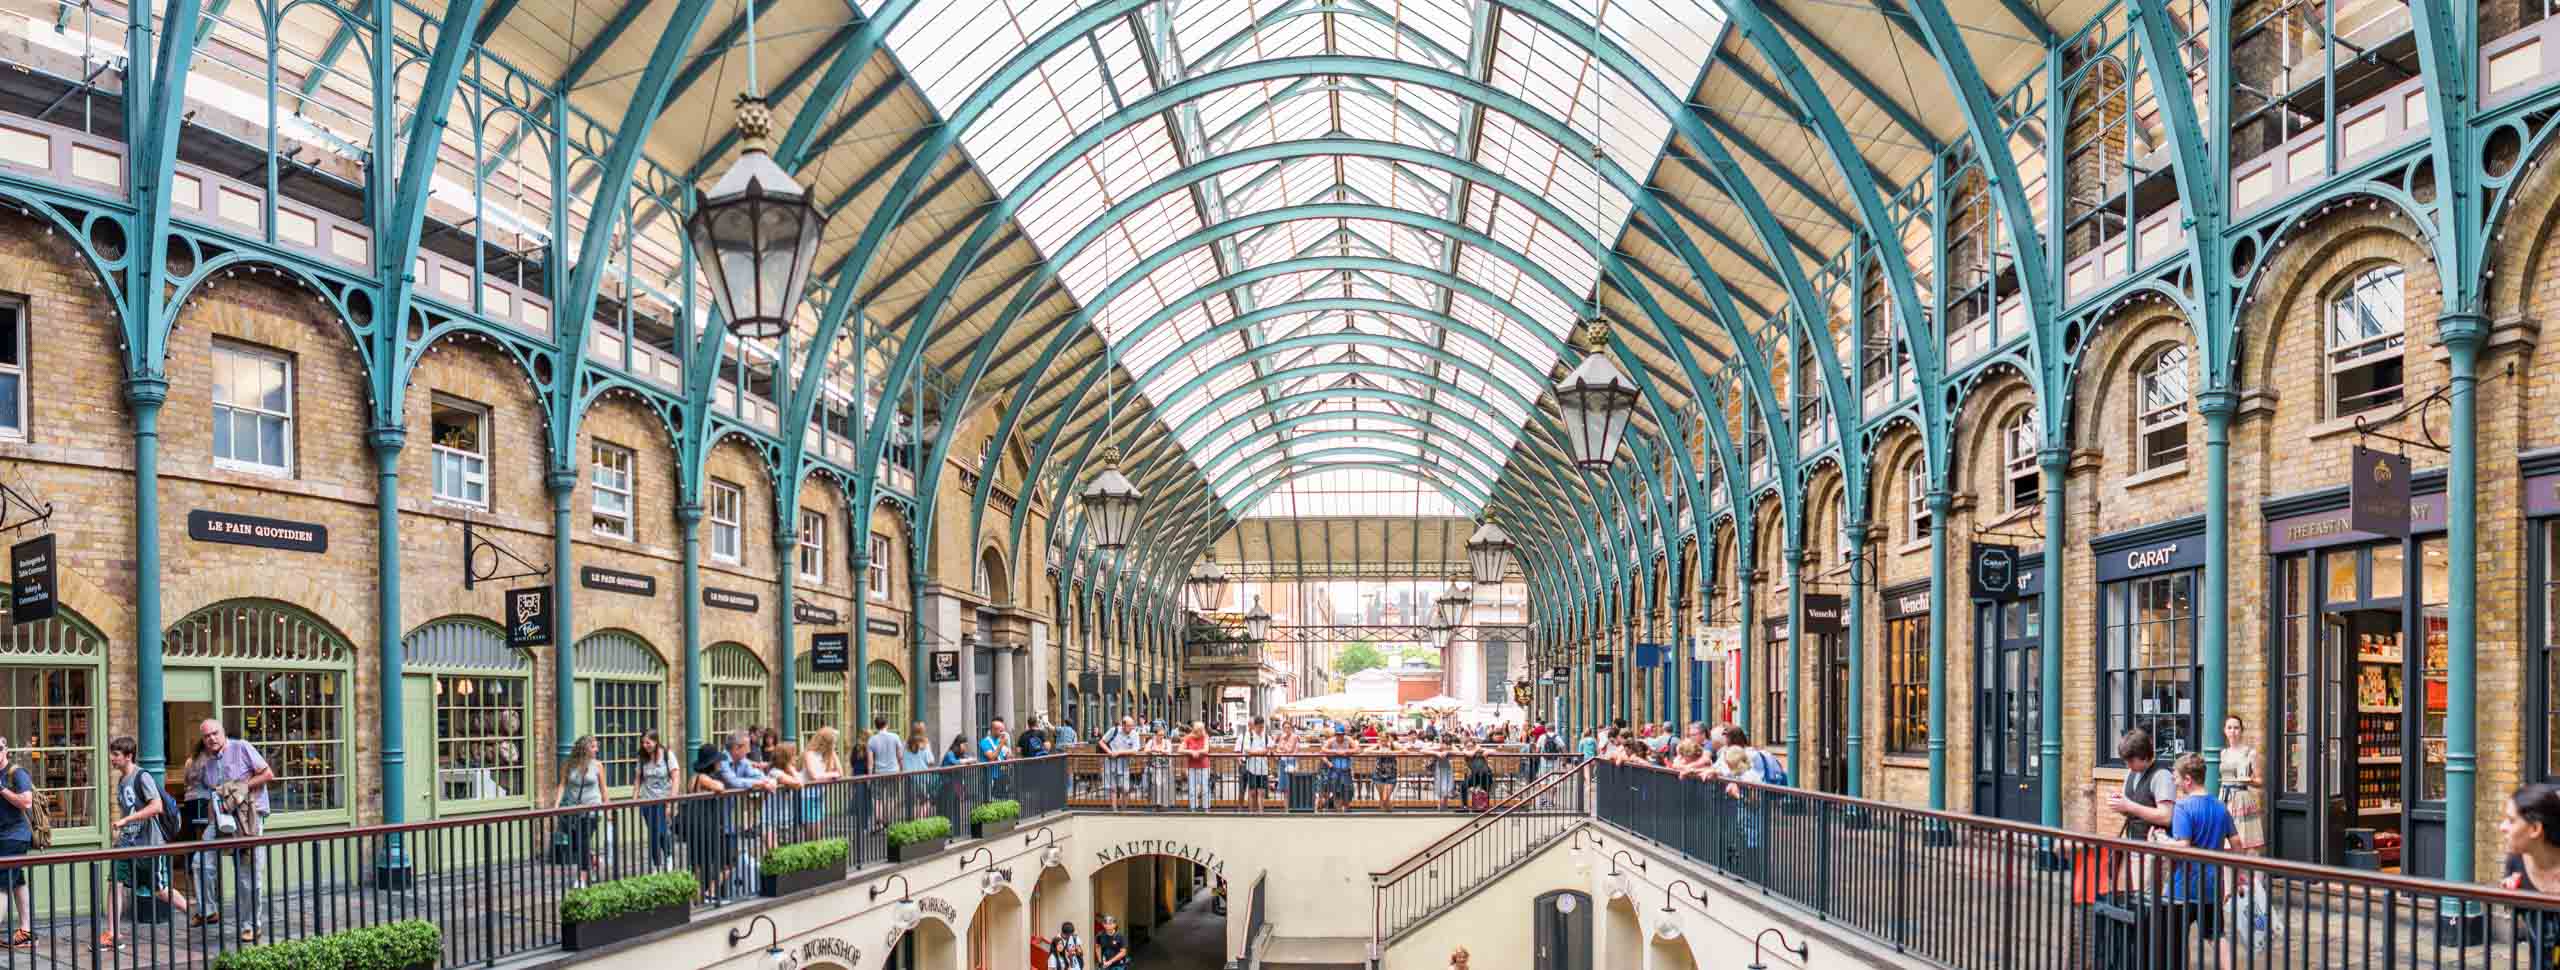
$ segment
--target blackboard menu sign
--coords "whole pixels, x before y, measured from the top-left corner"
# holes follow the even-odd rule
[[[850,670],[850,634],[839,632],[814,634],[811,641],[811,662],[813,672],[844,672]]]

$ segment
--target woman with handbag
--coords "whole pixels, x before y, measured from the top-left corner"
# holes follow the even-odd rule
[[[597,741],[591,734],[575,741],[553,798],[556,807],[571,808],[605,805],[607,799],[602,766],[597,758]],[[601,816],[601,811],[584,811],[558,815],[551,851],[551,862],[556,865],[572,866],[578,870],[574,885],[583,888],[596,876],[599,859],[594,851],[593,838]]]

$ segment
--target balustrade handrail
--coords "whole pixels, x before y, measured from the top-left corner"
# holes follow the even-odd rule
[[[1390,885],[1455,848],[1475,833],[1509,818],[1567,781],[1588,778],[1590,761],[1582,761],[1573,765],[1549,772],[1537,782],[1516,792],[1504,803],[1446,834],[1387,870],[1369,873],[1373,886]],[[1554,755],[1559,758],[1572,757],[1567,755]]]
[[[2553,897],[2489,884],[2460,882],[2314,864],[2093,833],[1796,788],[1719,778],[1692,780],[1699,785],[1732,785],[1768,798],[1789,799],[1884,812],[1978,830],[1996,831],[2167,859],[2250,870],[2256,873],[2415,895],[2444,895],[2534,909],[2554,908]],[[1681,773],[1647,763],[1611,763],[1613,767],[1676,777]],[[1595,805],[1595,817],[1608,822],[1606,810]]]

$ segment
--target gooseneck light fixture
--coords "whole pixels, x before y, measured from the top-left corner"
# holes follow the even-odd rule
[[[1802,943],[1790,943],[1782,929],[1773,926],[1762,930],[1754,939],[1754,959],[1747,970],[1767,970],[1764,960],[1762,945],[1764,940],[1772,934],[1776,935],[1782,952],[1792,953],[1800,963],[1809,958],[1809,947]]]
[[[769,929],[769,942],[764,952],[767,965],[776,968],[783,968],[791,965],[791,960],[779,943],[778,925],[769,915],[757,914],[744,927],[731,929],[728,933],[729,946],[734,947],[751,937],[757,924],[762,923]]]
[[[712,290],[729,331],[741,338],[774,338],[785,332],[804,294],[827,219],[806,191],[771,157],[768,145],[775,119],[761,91],[755,68],[754,2],[746,6],[748,81],[737,102],[740,155],[697,205],[685,226],[697,258],[708,272]]]

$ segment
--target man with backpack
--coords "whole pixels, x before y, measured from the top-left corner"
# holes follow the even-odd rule
[[[36,847],[38,827],[49,828],[41,805],[42,797],[35,787],[30,773],[16,761],[6,738],[0,738],[0,860],[24,856]],[[5,946],[12,949],[33,949],[35,941],[31,926],[31,892],[24,868],[0,869],[0,890],[5,890],[15,925],[5,940]]]
[[[158,781],[137,763],[138,743],[130,736],[118,736],[108,743],[109,765],[118,777],[114,797],[118,815],[112,826],[114,848],[154,847],[167,844],[177,832],[177,814]],[[156,897],[180,913],[190,910],[189,901],[169,884],[168,856],[117,859],[111,866],[110,888],[106,893],[107,919],[98,937],[99,946],[112,949],[122,945],[114,928],[120,924],[122,905],[128,893],[137,900]]]

